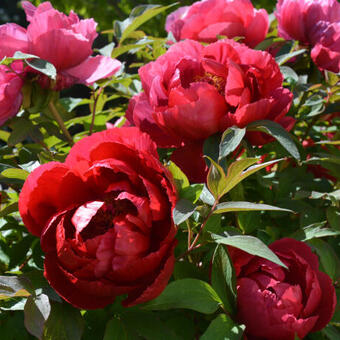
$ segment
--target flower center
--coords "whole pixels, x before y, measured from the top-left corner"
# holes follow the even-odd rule
[[[197,75],[194,77],[194,81],[199,82],[205,82],[209,84],[214,86],[220,94],[224,96],[225,92],[226,79],[224,77],[212,74],[213,73],[205,72],[204,75]]]

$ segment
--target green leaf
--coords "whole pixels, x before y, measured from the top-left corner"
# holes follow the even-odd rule
[[[193,184],[187,187],[186,187],[180,191],[180,197],[184,199],[186,199],[195,203],[196,203],[198,199],[199,199],[204,187],[204,184],[196,183],[198,184]]]
[[[299,55],[304,54],[302,53],[306,52],[306,49],[301,49],[296,51],[295,51],[284,54],[277,57],[275,59],[279,66],[283,65],[284,64],[290,60],[292,58]]]
[[[29,296],[26,302],[24,309],[24,323],[27,331],[31,334],[41,340],[43,333],[44,325],[50,314],[51,308],[48,296],[44,294],[41,294],[35,297]]]
[[[12,212],[17,212],[18,210],[18,202],[14,202],[16,203],[13,203],[7,206],[0,211],[0,218],[8,215],[9,214],[14,213]]]
[[[183,172],[174,162],[170,161],[168,166],[167,167],[172,174],[176,185],[177,190],[180,191],[190,185],[189,181],[187,177]]]
[[[236,248],[240,249],[252,255],[258,256],[264,258],[285,268],[287,268],[274,252],[271,251],[262,241],[255,237],[246,235],[227,236],[222,236],[214,234],[211,234],[213,241],[218,244],[222,244],[232,246]]]
[[[276,139],[295,159],[300,160],[300,155],[298,150],[290,134],[279,124],[273,121],[265,120],[260,120],[249,124],[247,127],[247,130],[254,131],[261,131],[266,133],[270,135]]]
[[[186,220],[193,214],[196,209],[196,206],[189,201],[185,199],[180,199],[176,204],[175,208],[173,210],[173,220],[176,225],[180,224]]]
[[[333,280],[337,280],[340,274],[340,261],[336,253],[332,247],[331,245],[321,239],[317,239],[315,238],[308,241],[308,244],[312,245],[312,246],[315,250],[319,256],[320,260],[320,262],[324,270],[332,279]]]
[[[122,320],[128,329],[133,329],[141,338],[149,340],[158,340],[164,338],[168,340],[182,340],[183,338],[178,336],[171,328],[167,326],[165,322],[160,319],[156,313],[145,311],[146,310],[140,311],[129,310],[122,316]]]
[[[1,60],[0,64],[7,65],[11,64],[13,61],[20,60],[30,59],[34,58],[39,59],[39,57],[31,54],[22,53],[21,51],[16,51],[13,57],[6,57]]]
[[[42,59],[38,58],[35,58],[30,60],[25,60],[28,65],[34,69],[44,74],[50,78],[56,81],[57,71],[54,65]]]
[[[273,206],[264,204],[257,204],[249,202],[240,202],[233,201],[229,202],[224,202],[217,205],[215,211],[214,209],[214,214],[218,214],[227,212],[240,211],[247,211],[266,210],[279,211],[294,212],[291,210],[287,209]]]
[[[336,231],[328,228],[323,228],[324,224],[325,225],[325,222],[320,223],[315,223],[311,225],[305,227],[300,230],[299,230],[292,235],[292,237],[298,240],[303,241],[312,240],[310,239],[332,236],[340,235],[340,231]]]
[[[332,228],[338,231],[340,231],[340,209],[335,207],[328,207],[326,211],[327,219],[329,223]]]
[[[282,66],[281,65],[280,70],[285,80],[289,82],[291,78],[291,80],[296,83],[298,82],[299,78],[297,74],[292,68],[286,66]]]
[[[200,200],[204,203],[212,206],[214,204],[215,200],[214,196],[212,195],[205,184],[204,185],[202,191],[200,195]]]
[[[207,179],[207,185],[209,189],[210,192],[212,193],[216,200],[217,200],[223,195],[225,187],[226,187],[227,183],[226,176],[222,167],[209,157],[205,156],[210,160],[211,164],[208,172]]]
[[[134,31],[140,26],[155,16],[172,7],[178,4],[174,3],[168,6],[150,5],[140,5],[134,8],[131,12],[129,18],[128,18],[122,22],[115,22],[115,32],[119,34],[120,38],[119,42],[120,44]],[[119,26],[117,29],[117,25]],[[118,28],[118,33],[117,31]]]
[[[219,160],[225,157],[236,149],[242,140],[245,135],[247,129],[243,128],[238,128],[234,126],[232,127],[227,129],[223,133],[219,147]]]
[[[233,322],[227,315],[223,314],[219,314],[210,324],[206,331],[200,338],[200,340],[241,340],[245,327],[244,325],[238,325]]]
[[[0,300],[7,299],[14,297],[26,297],[30,295],[30,292],[28,291],[28,287],[30,287],[30,282],[26,279],[22,277],[18,276],[0,276]]]
[[[84,321],[81,315],[79,310],[67,304],[56,303],[52,303],[50,315],[45,325],[44,329],[43,340],[81,340],[84,327]]]
[[[22,169],[14,168],[8,168],[10,169],[5,169],[5,170],[1,172],[1,176],[8,178],[15,179],[25,180],[28,177],[29,173],[28,171]]]
[[[107,322],[106,326],[103,340],[127,340],[129,339],[128,335],[128,331],[122,321],[115,318],[113,318]]]
[[[216,292],[214,290],[209,284],[203,281],[195,279],[184,279],[171,282],[165,289],[159,297],[143,305],[142,308],[149,310],[165,310],[177,308],[182,308],[194,310],[206,314],[211,314],[215,312],[222,303]]]
[[[230,314],[234,314],[236,306],[236,278],[234,268],[226,250],[224,246],[218,245],[215,251],[212,262],[211,281],[212,286],[221,299],[223,303],[225,308]]]
[[[229,167],[227,172],[226,181],[226,185],[223,192],[223,195],[227,193],[239,183],[246,178],[252,174],[268,166],[277,163],[283,159],[279,159],[267,162],[261,164],[253,165],[255,163],[260,159],[256,158],[243,158],[245,159],[238,160],[232,163]]]

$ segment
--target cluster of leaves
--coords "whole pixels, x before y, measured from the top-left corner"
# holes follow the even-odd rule
[[[143,305],[126,309],[120,306],[120,298],[112,305],[97,311],[79,311],[61,300],[49,286],[43,276],[43,256],[38,239],[29,234],[22,224],[18,210],[18,196],[25,179],[35,167],[51,161],[63,161],[70,148],[67,137],[54,119],[53,108],[58,110],[65,126],[76,141],[93,132],[105,130],[108,122],[122,126],[128,99],[142,90],[136,71],[139,66],[155,59],[166,51],[168,39],[147,35],[140,27],[145,24],[156,33],[159,22],[152,21],[156,15],[164,13],[172,6],[139,6],[131,11],[132,1],[107,2],[108,8],[119,8],[122,13],[131,13],[127,19],[114,22],[113,28],[108,29],[105,16],[101,24],[111,42],[97,52],[125,60],[125,69],[113,79],[101,81],[89,89],[78,87],[81,95],[75,99],[66,90],[60,95],[36,86],[27,88],[26,98],[32,98],[23,105],[24,109],[0,131],[0,181],[1,185],[0,240],[0,324],[2,339],[99,339],[109,340],[159,339],[182,340],[199,338],[203,340],[224,339],[227,333],[229,339],[241,339],[245,327],[232,321],[236,311],[236,278],[225,245],[233,246],[285,266],[267,246],[272,241],[288,236],[308,243],[320,257],[321,269],[333,279],[339,297],[340,259],[340,191],[338,185],[340,168],[339,129],[340,117],[332,114],[339,112],[340,85],[338,76],[329,72],[322,74],[311,62],[307,51],[290,42],[283,42],[272,30],[267,39],[256,48],[261,49],[279,43],[280,49],[276,57],[285,78],[285,84],[294,94],[294,101],[290,112],[298,121],[293,131],[289,134],[278,124],[268,121],[258,121],[242,129],[234,127],[227,129],[223,134],[211,136],[204,144],[204,153],[209,169],[206,184],[190,184],[185,174],[173,163],[169,161],[169,152],[161,152],[162,159],[174,176],[180,197],[172,216],[179,229],[176,251],[177,260],[172,280],[160,297]],[[340,339],[340,303],[330,324],[323,331],[307,336],[310,340]],[[70,6],[86,16],[93,10],[103,15],[101,1],[59,2],[68,11]],[[246,130],[264,132],[273,136],[273,142],[260,148],[249,145],[245,137]],[[31,56],[16,54],[15,59],[21,59],[53,79],[55,72],[53,65],[35,59]],[[323,169],[337,180],[331,182],[325,177],[315,177],[310,168]],[[313,140],[313,145],[307,149],[301,144],[306,140]],[[334,134],[331,140],[327,138],[327,134]]]

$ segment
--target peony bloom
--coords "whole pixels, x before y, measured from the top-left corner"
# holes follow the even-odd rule
[[[81,83],[90,85],[100,79],[111,76],[119,70],[121,64],[118,60],[103,56],[99,56],[91,57],[93,40],[97,37],[96,28],[96,22],[92,19],[80,20],[77,15],[73,12],[68,16],[54,9],[50,2],[45,2],[38,6],[37,8],[27,1],[23,1],[22,5],[26,13],[27,19],[30,23],[27,28],[27,30],[15,24],[8,24],[0,26],[0,56],[5,56],[9,57],[13,55],[15,51],[19,51],[35,55],[53,64],[56,68],[58,73],[57,82],[55,89],[58,90],[68,87],[76,83]],[[40,82],[43,86],[47,87],[51,84],[45,76],[40,76]]]
[[[9,24],[0,25],[0,61],[5,57],[12,57],[16,51],[20,51],[24,53],[28,53],[28,40],[26,32],[26,29],[16,24],[12,23],[7,23]]]
[[[320,38],[314,46],[311,52],[311,56],[316,65],[322,70],[328,70],[336,73],[340,73],[340,22],[327,25],[321,23],[317,26],[322,27],[323,25],[324,29],[320,29]],[[339,5],[339,12],[340,10],[340,3]]]
[[[102,308],[113,302],[118,295],[128,294],[127,299],[123,301],[124,306],[130,306],[151,300],[160,294],[165,287],[173,271],[175,238],[176,230],[171,218],[171,212],[176,202],[176,192],[172,177],[168,170],[159,162],[156,147],[149,137],[134,127],[128,128],[115,128],[94,134],[81,140],[73,146],[65,163],[51,162],[38,167],[28,176],[19,198],[19,210],[24,223],[29,231],[40,238],[42,249],[45,253],[44,274],[52,287],[66,300],[76,307],[87,309]]]
[[[270,246],[271,250],[284,262],[288,269],[279,266],[265,259],[253,256],[234,248],[229,248],[236,272],[237,278],[237,291],[238,321],[246,325],[245,333],[248,339],[279,340],[294,340],[296,335],[302,340],[308,333],[317,331],[325,327],[330,320],[335,310],[336,300],[335,290],[330,277],[318,269],[319,265],[317,256],[313,254],[310,247],[302,242],[287,238],[273,242]]]
[[[340,42],[339,38],[340,32],[340,3],[336,0],[279,0],[277,6],[275,14],[278,20],[278,28],[280,36],[288,40],[294,39],[299,41],[304,44],[312,46],[312,59],[320,69],[324,69],[332,71],[336,73],[340,71],[340,53],[339,46]]]
[[[263,9],[259,10],[255,10],[250,0],[203,0],[194,3],[193,5],[179,8],[167,17],[166,26],[167,32],[172,32],[177,41],[184,39],[190,39],[198,41],[211,43],[216,41],[218,34],[229,38],[240,37],[245,37],[242,41],[250,47],[254,47],[263,40],[265,39],[269,25],[267,12]]]
[[[21,90],[24,83],[20,75],[22,68],[22,63],[13,63],[11,69],[4,65],[0,65],[0,126],[4,124],[7,120],[15,116],[18,112],[22,103],[23,97]]]
[[[293,118],[285,116],[289,109],[292,99],[292,95],[290,91],[282,87],[283,78],[278,65],[268,52],[255,51],[242,44],[229,40],[219,41],[208,46],[203,46],[199,43],[191,40],[185,40],[174,45],[163,55],[156,60],[140,68],[139,73],[143,85],[144,93],[132,98],[127,114],[127,118],[130,122],[150,134],[159,146],[179,146],[181,142],[197,141],[202,140],[219,131],[223,131],[228,127],[235,125],[241,128],[254,121],[262,119],[274,120],[288,129],[295,123]],[[259,134],[252,137],[253,144],[262,144],[268,142]]]

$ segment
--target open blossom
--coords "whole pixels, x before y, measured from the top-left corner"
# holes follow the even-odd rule
[[[111,76],[119,70],[121,63],[117,60],[103,56],[99,56],[91,57],[93,40],[97,37],[96,28],[96,22],[92,19],[80,20],[77,15],[73,12],[68,16],[54,9],[50,2],[44,2],[37,7],[33,6],[29,1],[23,1],[22,5],[25,11],[27,19],[30,23],[27,28],[27,30],[15,24],[8,24],[0,26],[0,55],[10,57],[17,51],[35,55],[53,64],[56,68],[58,73],[57,83],[55,89],[59,90],[77,83],[82,83],[88,85],[92,84],[97,80]],[[40,81],[43,86],[50,86],[46,78],[42,75]]]
[[[278,65],[269,53],[250,49],[245,45],[226,39],[204,46],[194,40],[185,40],[175,44],[163,55],[153,62],[147,64],[139,69],[139,73],[144,91],[131,99],[126,116],[129,122],[149,134],[159,147],[177,147],[173,159],[190,178],[192,168],[186,160],[190,159],[197,167],[199,176],[195,176],[192,181],[204,181],[205,162],[202,158],[202,141],[211,135],[234,125],[242,128],[252,122],[263,119],[272,120],[280,124],[288,130],[292,128],[295,120],[286,116],[292,102],[292,94],[289,90],[282,87],[283,78]],[[267,143],[272,139],[259,132],[250,132],[246,135],[252,144],[259,145]],[[187,163],[189,167],[186,172]]]
[[[340,71],[340,51],[339,47],[340,41],[340,3],[336,0],[279,0],[277,6],[275,14],[278,20],[278,27],[279,35],[287,40],[294,39],[299,41],[304,44],[311,45],[312,49],[311,55],[313,60],[320,69],[324,69],[332,71],[336,73]]]
[[[269,25],[267,12],[263,9],[255,10],[250,0],[205,0],[196,2],[190,6],[181,7],[169,15],[166,22],[166,30],[172,33],[177,41],[184,39],[191,39],[203,42],[215,42],[218,36],[225,36],[229,38],[240,37],[244,37],[242,41],[250,47],[254,47],[266,37]]]
[[[319,23],[321,33],[319,35],[319,39],[314,46],[311,51],[311,56],[313,60],[316,64],[322,70],[328,70],[336,73],[340,73],[340,17],[338,22],[330,24]],[[339,12],[340,10],[340,3],[339,5]]]
[[[7,120],[15,116],[18,112],[22,103],[23,97],[21,90],[24,82],[20,76],[20,72],[22,71],[22,65],[19,63],[13,63],[12,66],[12,70],[4,65],[0,65],[0,126],[4,124]],[[14,73],[17,71],[19,73]]]
[[[151,135],[158,142],[166,144],[170,141],[165,140],[165,136],[160,137],[160,128],[173,143],[178,145],[178,141],[202,140],[215,133],[234,125],[242,128],[255,120],[266,119],[275,121],[287,128],[291,127],[294,122],[293,118],[285,116],[289,109],[292,99],[292,95],[290,91],[282,87],[283,78],[278,65],[269,53],[253,50],[242,44],[229,40],[220,41],[204,47],[200,43],[190,40],[185,40],[174,45],[163,55],[154,62],[149,63],[138,70],[145,92],[133,98],[127,113],[127,117],[130,122],[140,127]],[[257,136],[251,141],[255,144],[262,144],[266,142],[261,136]]]
[[[66,300],[76,307],[87,309],[102,308],[113,302],[118,295],[128,294],[122,305],[129,306],[148,301],[159,295],[165,287],[172,273],[174,264],[175,228],[171,216],[177,197],[172,177],[169,171],[159,162],[156,147],[149,137],[132,126],[131,128],[115,128],[94,134],[79,141],[72,148],[65,163],[53,162],[42,165],[33,171],[28,177],[21,192],[19,200],[19,210],[25,225],[30,232],[41,238],[41,247],[45,254],[44,274],[52,287]]]
[[[246,253],[234,248],[229,248],[236,272],[237,278],[237,297],[238,321],[246,325],[245,334],[249,340],[257,339],[270,340],[294,340],[296,335],[302,340],[308,333],[320,330],[326,326],[331,319],[335,309],[336,301],[335,291],[330,277],[318,269],[319,265],[317,256],[313,254],[310,247],[302,242],[289,238],[285,238],[274,242],[270,246],[271,250],[278,256],[288,269],[282,267],[267,260]]]

